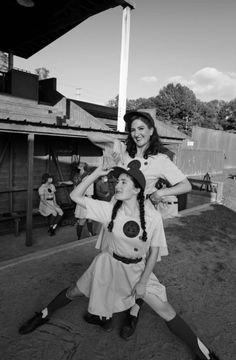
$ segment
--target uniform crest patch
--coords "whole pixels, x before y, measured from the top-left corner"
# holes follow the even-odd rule
[[[126,236],[130,238],[136,237],[139,233],[140,229],[140,227],[138,223],[134,221],[129,221],[125,223],[123,227],[123,231]]]

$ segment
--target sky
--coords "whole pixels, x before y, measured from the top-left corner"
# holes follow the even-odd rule
[[[236,23],[235,19],[236,11],[236,0],[136,0],[136,8],[131,12],[129,62],[127,93],[127,99],[147,98],[158,95],[159,91],[170,82],[188,86],[200,100],[205,101],[216,99],[229,101],[236,97],[236,48],[235,43]],[[122,7],[118,6],[91,17],[28,59],[14,57],[14,67],[30,71],[34,73],[36,68],[43,67],[48,68],[50,77],[57,77],[57,90],[67,97],[103,105],[107,104],[108,100],[115,98],[119,91],[119,82],[122,18]]]

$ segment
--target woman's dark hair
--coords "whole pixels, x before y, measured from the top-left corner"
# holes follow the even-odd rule
[[[138,183],[134,178],[130,176],[133,182],[135,187],[140,189],[140,191],[138,194],[137,199],[139,203],[140,222],[142,230],[143,230],[142,241],[146,242],[147,238],[146,228],[145,215],[144,203],[145,199],[144,197],[144,193],[143,189],[141,189],[139,184]],[[111,220],[108,225],[107,227],[109,232],[112,232],[113,227],[115,218],[116,218],[117,213],[122,204],[122,201],[118,200],[114,205],[112,212]]]
[[[152,124],[150,120],[140,114],[141,115],[134,115],[127,124],[128,138],[127,136],[126,144],[126,148],[128,153],[131,158],[134,158],[137,152],[137,147],[131,135],[131,126],[133,121],[137,119],[141,119],[141,121],[147,125],[149,129],[153,128],[153,133],[150,138],[150,143],[148,147],[145,151],[144,154],[144,158],[147,159],[149,155],[155,155],[163,151],[163,146],[157,131],[156,127]]]
[[[51,174],[45,173],[42,175],[42,184],[45,184],[47,182],[48,178],[52,178],[53,181],[53,176],[49,175]]]

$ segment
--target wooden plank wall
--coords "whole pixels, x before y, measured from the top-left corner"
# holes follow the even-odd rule
[[[9,212],[26,211],[27,205],[27,185],[28,181],[27,176],[27,135],[23,134],[12,134],[0,133],[0,214]],[[50,173],[54,178],[56,184],[60,179],[69,180],[71,177],[71,163],[73,154],[84,156],[101,156],[101,151],[86,139],[82,139],[57,137],[35,136],[34,159],[33,184],[34,191],[33,194],[33,208],[38,208],[39,202],[38,189],[41,184],[41,178],[43,173]],[[57,187],[57,201],[64,204],[69,202],[68,191],[65,187]],[[4,222],[0,226],[0,232],[10,225]],[[52,155],[52,151],[57,161],[56,165]],[[1,162],[1,154],[3,157]]]

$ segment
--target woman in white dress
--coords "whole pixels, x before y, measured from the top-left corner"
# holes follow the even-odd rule
[[[85,197],[83,195],[88,187],[101,176],[105,175],[109,172],[100,166],[89,176],[82,181],[71,193],[72,200],[86,209],[87,217],[103,223],[109,236],[109,245],[100,253],[94,259],[90,266],[72,287],[65,289],[45,308],[24,324],[18,329],[21,334],[29,333],[49,320],[54,311],[80,296],[84,295],[89,298],[88,312],[84,318],[89,323],[101,326],[106,331],[112,331],[112,314],[129,309],[134,305],[136,298],[143,298],[145,302],[151,306],[153,310],[165,320],[168,328],[191,348],[198,360],[217,360],[216,355],[206,347],[167,301],[166,290],[153,273],[153,269],[158,258],[167,253],[167,248],[161,215],[157,211],[146,204],[144,200],[145,178],[140,169],[141,163],[137,160],[132,160],[126,168],[114,167],[114,175],[118,180],[115,190],[115,204]],[[145,258],[149,251],[149,257]]]
[[[170,196],[175,196],[189,192],[191,189],[191,185],[186,177],[174,163],[170,160],[168,156],[162,153],[163,147],[156,129],[154,120],[149,113],[138,111],[129,111],[124,117],[128,134],[125,144],[108,134],[95,133],[89,135],[90,141],[103,149],[105,159],[109,162],[111,158],[119,165],[127,165],[133,159],[138,159],[141,163],[141,168],[146,180],[145,196],[147,205],[153,208],[153,204],[156,209],[164,205]],[[135,305],[130,309],[130,313],[127,318],[121,331],[121,335],[124,339],[128,339],[134,333],[138,320],[139,311],[143,301],[139,299]],[[106,232],[102,228],[97,241],[96,247],[102,249],[107,246]],[[157,189],[156,184],[159,179],[166,179],[170,185],[168,188]]]
[[[49,174],[46,173],[42,175],[42,184],[39,188],[38,191],[40,198],[39,211],[41,215],[49,218],[49,232],[50,236],[53,236],[57,227],[60,222],[63,215],[63,211],[57,203],[55,193],[56,193],[56,189],[53,183],[53,177]]]

